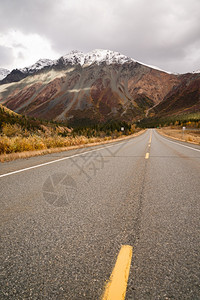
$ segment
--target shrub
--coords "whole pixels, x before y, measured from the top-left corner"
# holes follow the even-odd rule
[[[10,137],[17,135],[23,134],[21,133],[23,132],[21,126],[16,124],[13,125],[9,124],[5,123],[7,124],[4,123],[2,126],[2,133],[7,136]]]

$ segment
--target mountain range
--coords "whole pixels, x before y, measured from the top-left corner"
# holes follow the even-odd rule
[[[49,120],[66,121],[72,124],[104,122],[111,120],[119,120],[132,122],[147,116],[162,116],[200,111],[200,72],[196,72],[184,74],[173,74],[159,69],[155,67],[146,65],[119,53],[107,50],[95,50],[86,54],[78,51],[73,51],[57,60],[41,59],[31,66],[21,69],[16,69],[6,74],[0,82],[0,103],[18,113]]]

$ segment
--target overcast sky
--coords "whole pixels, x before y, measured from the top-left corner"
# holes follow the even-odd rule
[[[94,49],[107,49],[120,52],[141,62],[159,67],[167,71],[182,73],[200,69],[200,0],[29,0],[0,0],[0,67],[11,69],[28,66],[34,63],[40,58],[48,58],[55,59],[73,50],[88,52]]]

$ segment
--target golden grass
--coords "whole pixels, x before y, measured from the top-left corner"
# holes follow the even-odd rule
[[[41,150],[52,149],[50,148],[66,147],[91,143],[98,142],[102,140],[99,138],[88,138],[84,136],[70,137],[63,137],[56,135],[54,136],[44,137],[36,135],[31,135],[27,137],[17,136],[11,137],[5,136],[1,136],[0,139],[0,154],[7,154],[11,153],[28,151]],[[105,140],[111,139],[107,137]]]
[[[178,140],[187,142],[196,144],[200,144],[200,131],[196,130],[185,130],[184,135],[182,129],[177,129],[169,127],[164,127],[166,128],[157,129],[159,133],[163,134],[164,135]]]
[[[110,143],[117,141],[128,139],[132,137],[135,137],[143,133],[146,130],[142,130],[134,134],[127,136],[122,136],[117,138],[107,137],[102,138],[96,137],[88,138],[84,136],[70,137],[62,137],[58,136],[52,137],[47,137],[47,138],[36,136],[31,136],[26,138],[24,137],[18,137],[20,136],[10,138],[3,136],[0,137],[0,162],[15,160],[21,158],[25,158],[59,152],[71,150],[86,147]]]

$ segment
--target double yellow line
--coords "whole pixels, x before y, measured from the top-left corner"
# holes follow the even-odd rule
[[[150,136],[148,144],[148,148],[147,152],[145,156],[145,159],[148,159],[149,157],[149,153],[152,139],[152,131],[151,129]]]

